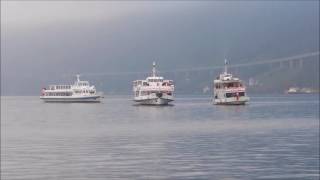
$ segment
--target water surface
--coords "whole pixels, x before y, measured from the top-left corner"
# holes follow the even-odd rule
[[[294,95],[288,96],[280,95],[274,96],[252,97],[249,105],[243,106],[215,106],[210,103],[210,98],[202,96],[190,96],[178,97],[172,106],[134,106],[129,96],[107,96],[102,103],[44,103],[37,97],[1,97],[1,179],[47,179],[179,179],[319,179],[319,95]]]

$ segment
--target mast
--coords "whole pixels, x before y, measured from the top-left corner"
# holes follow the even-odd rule
[[[78,74],[76,75],[77,79],[77,83],[78,82],[80,81],[79,77],[80,79],[80,75]]]
[[[157,63],[153,62],[152,75],[154,78],[156,75],[156,64]]]
[[[227,74],[227,66],[228,62],[226,58],[225,60],[225,65],[224,70],[224,74]]]

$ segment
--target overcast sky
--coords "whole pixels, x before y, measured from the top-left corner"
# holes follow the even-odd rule
[[[44,85],[67,81],[63,74],[144,71],[148,71],[152,62],[156,60],[162,70],[172,70],[179,68],[214,65],[220,65],[224,58],[230,58],[233,64],[258,59],[287,56],[308,52],[317,51],[319,47],[319,1],[289,1],[259,1],[253,2],[247,1],[233,2],[211,1],[192,2],[184,1],[165,2],[153,1],[123,1],[119,2],[107,1],[84,1],[80,2],[72,1],[47,1],[43,2],[33,1],[1,1],[1,81],[3,94],[37,94],[39,89]],[[21,86],[27,87],[21,91]]]

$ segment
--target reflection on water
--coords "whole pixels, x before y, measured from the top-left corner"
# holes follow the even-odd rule
[[[298,96],[252,97],[249,106],[215,106],[210,103],[210,98],[202,97],[178,97],[173,106],[137,106],[127,97],[106,97],[101,104],[81,104],[73,103],[69,104],[43,103],[36,97],[1,97],[1,163],[3,179],[144,179],[319,179],[319,107],[318,96],[296,95]]]

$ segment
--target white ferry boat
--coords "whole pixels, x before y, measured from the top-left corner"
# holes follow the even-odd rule
[[[310,88],[301,88],[295,87],[291,87],[285,92],[288,94],[310,94],[318,92],[314,89]]]
[[[46,102],[100,102],[101,95],[98,95],[94,86],[90,86],[89,82],[87,81],[81,81],[80,79],[80,75],[77,75],[77,81],[72,85],[50,85],[48,89],[44,88],[42,89],[40,99],[44,100]]]
[[[246,89],[242,81],[239,78],[233,77],[231,73],[230,75],[227,71],[227,65],[228,63],[226,59],[225,62],[225,69],[223,73],[215,80],[214,81],[214,88],[213,86],[214,92],[213,103],[219,105],[242,105],[249,101],[249,97],[246,94]]]
[[[164,80],[164,78],[156,75],[156,70],[155,66],[156,66],[155,62],[153,62],[152,76],[146,78],[146,80],[137,80],[133,82],[134,101],[145,105],[166,105],[170,102],[174,100],[173,95],[174,89],[174,85],[172,80]]]
[[[300,88],[296,87],[292,87],[290,88],[285,92],[288,94],[299,94],[300,92]]]

